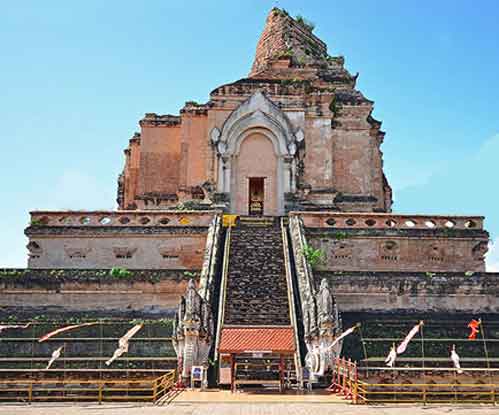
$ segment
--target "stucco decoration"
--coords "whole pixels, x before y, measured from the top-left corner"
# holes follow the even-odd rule
[[[304,254],[304,248],[307,244],[302,221],[296,215],[289,218],[289,226],[297,276],[298,285],[302,308],[304,331],[304,339],[307,350],[305,358],[305,366],[308,370],[310,383],[316,383],[326,372],[335,358],[341,353],[342,340],[334,344],[334,339],[341,333],[342,323],[334,294],[326,279],[322,279],[318,291],[315,284],[313,271]]]
[[[288,117],[261,91],[257,91],[232,112],[223,125],[222,130],[219,136],[219,141],[226,144],[221,155],[224,156],[233,154],[243,133],[249,129],[254,128],[265,128],[272,132],[278,142],[278,155],[289,155],[288,150],[288,145],[297,141],[292,125]],[[214,133],[212,129],[212,138]]]
[[[203,388],[207,388],[207,371],[209,364],[208,359],[210,350],[214,336],[214,326],[213,317],[210,305],[197,291],[193,280],[190,279],[185,295],[181,299],[177,312],[175,316],[172,342],[178,358],[178,362],[179,376],[184,384],[189,384],[192,366],[202,366],[205,368],[202,383]]]
[[[210,135],[210,139],[213,144],[215,144],[219,141],[220,135],[220,130],[216,127],[215,127],[211,130]]]
[[[237,159],[243,140],[252,134],[257,133],[269,139],[272,143],[277,161],[276,185],[278,205],[276,214],[284,214],[284,194],[294,192],[296,187],[295,170],[295,157],[298,146],[304,137],[302,129],[295,130],[287,115],[279,108],[261,91],[257,91],[232,112],[223,125],[219,137],[214,128],[210,134],[211,141],[216,143],[219,158],[218,185],[217,192],[231,195],[230,205],[234,210],[234,201],[237,196],[235,191],[246,191],[242,189],[233,189],[237,175]]]
[[[310,293],[306,296],[306,301],[302,304],[304,319],[304,331],[305,342],[307,349],[307,354],[305,358],[305,364],[309,372],[309,380],[312,384],[317,381],[319,377],[323,376],[334,360],[340,354],[342,343],[341,341],[333,345],[334,339],[340,334],[341,326],[341,322],[335,299],[326,279],[322,279],[319,290],[316,294]]]

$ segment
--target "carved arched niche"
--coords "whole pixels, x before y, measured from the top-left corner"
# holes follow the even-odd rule
[[[224,123],[221,131],[214,127],[210,134],[210,139],[217,149],[218,165],[217,192],[230,195],[230,211],[239,214],[248,214],[237,201],[245,198],[240,192],[247,192],[247,188],[241,188],[241,174],[239,170],[238,161],[243,141],[250,137],[254,140],[257,136],[270,142],[276,159],[275,184],[275,208],[265,214],[279,215],[284,214],[284,194],[289,193],[294,193],[296,189],[296,157],[297,149],[304,137],[303,131],[299,129],[295,131],[287,116],[271,101],[260,91],[253,95],[234,110]],[[257,167],[259,160],[258,154],[255,154],[255,175],[258,175]],[[244,175],[249,177],[253,174],[245,170]],[[262,141],[262,148],[266,148]]]

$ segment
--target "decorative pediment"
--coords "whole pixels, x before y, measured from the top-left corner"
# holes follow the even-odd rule
[[[261,91],[258,91],[232,112],[225,122],[220,133],[215,127],[210,134],[210,138],[213,143],[217,143],[218,152],[223,156],[229,154],[237,153],[240,142],[250,130],[259,130],[265,133],[273,142],[278,155],[293,155],[296,151],[296,143],[303,141],[303,132],[299,129],[296,134],[289,119],[283,111],[276,105]]]

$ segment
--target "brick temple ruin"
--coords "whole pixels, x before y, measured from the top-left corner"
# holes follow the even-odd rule
[[[282,374],[292,372],[296,382],[303,382],[304,373],[318,380],[328,369],[328,362],[341,351],[341,344],[327,349],[342,328],[340,313],[358,312],[421,313],[436,312],[499,313],[497,275],[484,272],[489,237],[481,216],[458,216],[402,215],[392,212],[392,191],[383,170],[381,122],[372,117],[374,103],[356,89],[357,76],[345,70],[343,57],[329,56],[326,45],[302,19],[296,20],[276,7],[269,13],[248,77],[214,88],[207,103],[186,102],[179,115],[146,114],[125,150],[125,167],[118,181],[117,211],[31,211],[31,224],[27,229],[30,270],[23,271],[31,284],[50,279],[55,271],[58,276],[56,294],[40,290],[29,295],[5,283],[2,291],[3,305],[14,310],[20,301],[35,309],[47,304],[64,311],[125,310],[140,312],[148,309],[175,317],[173,340],[183,381],[189,382],[192,366],[209,370],[209,359],[217,361],[216,383],[233,385],[263,381],[251,376],[251,364],[281,375],[265,381],[282,383]],[[97,282],[82,275],[97,275],[111,268],[124,268],[140,277],[129,282]],[[323,251],[324,259],[312,268],[308,255],[310,249]],[[151,282],[142,276],[155,274],[158,281]],[[101,283],[111,288],[99,293]],[[113,284],[121,291],[113,295]],[[195,284],[187,281],[195,274]]]

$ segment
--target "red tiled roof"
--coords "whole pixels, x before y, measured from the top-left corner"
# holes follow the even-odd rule
[[[290,327],[265,327],[257,328],[253,327],[249,328],[231,328],[222,328],[221,340],[219,350],[223,353],[263,352],[276,352],[293,353],[295,350],[293,329]]]

